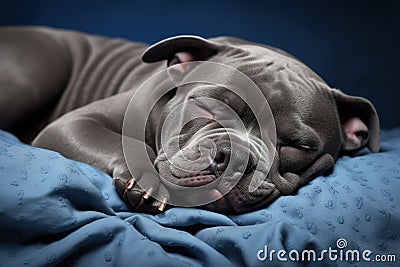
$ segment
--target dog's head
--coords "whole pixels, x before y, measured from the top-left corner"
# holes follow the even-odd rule
[[[167,60],[172,76],[189,73],[192,69],[184,63],[196,61],[205,61],[225,64],[248,76],[261,91],[263,97],[256,100],[268,103],[274,119],[276,131],[273,154],[267,142],[262,140],[260,126],[254,112],[246,101],[234,92],[218,84],[192,83],[179,86],[165,95],[150,116],[151,123],[148,129],[154,138],[148,141],[158,151],[154,164],[162,177],[175,184],[187,187],[203,186],[216,180],[225,173],[225,178],[241,176],[239,181],[226,195],[214,189],[210,194],[216,195],[219,199],[212,203],[205,205],[206,209],[224,212],[245,212],[264,206],[281,194],[290,194],[319,174],[332,167],[339,154],[346,153],[353,153],[367,145],[372,152],[379,151],[379,123],[377,114],[372,104],[364,98],[349,96],[338,90],[330,88],[317,74],[292,56],[278,49],[233,38],[222,37],[208,40],[194,36],[180,36],[164,40],[150,47],[143,55],[143,62],[153,62]],[[167,133],[165,146],[176,145],[180,148],[167,156],[167,148],[162,146],[160,140],[162,126],[167,118],[179,106],[183,117],[195,118],[184,123],[181,128]],[[253,191],[248,189],[252,179],[259,180],[258,187]],[[225,73],[213,73],[228,81],[235,78]],[[241,134],[237,134],[239,125],[245,128],[246,138]],[[237,115],[233,116],[224,106],[229,108]],[[229,186],[225,179],[220,186]],[[217,101],[206,101],[213,98]]]

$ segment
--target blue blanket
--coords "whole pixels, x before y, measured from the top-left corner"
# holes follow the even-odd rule
[[[57,265],[92,266],[268,266],[273,261],[273,266],[370,266],[374,263],[380,266],[396,266],[395,262],[376,263],[377,255],[388,259],[392,254],[400,262],[400,129],[383,132],[381,152],[374,155],[363,149],[354,157],[344,157],[338,160],[331,174],[319,177],[298,191],[296,195],[281,197],[267,208],[241,215],[229,216],[192,208],[174,208],[156,216],[131,212],[116,194],[110,177],[98,170],[85,164],[66,159],[56,152],[31,147],[23,144],[11,134],[0,132],[0,266],[52,266]],[[342,257],[348,250],[371,251],[370,262]],[[316,251],[322,260],[301,261],[301,252],[309,250]],[[337,250],[337,259],[329,259],[323,250]],[[284,251],[278,256],[278,250]],[[296,250],[300,258],[296,258]]]

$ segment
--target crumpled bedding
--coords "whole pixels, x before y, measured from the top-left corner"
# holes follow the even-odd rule
[[[318,177],[292,196],[282,196],[266,208],[246,214],[229,216],[192,208],[173,208],[159,215],[151,215],[131,212],[116,194],[110,177],[93,167],[64,158],[59,153],[22,144],[15,136],[0,130],[0,266],[220,266],[370,266],[375,263],[379,266],[396,266],[396,263],[385,263],[330,260],[305,262],[289,260],[285,262],[279,261],[276,256],[271,264],[271,259],[261,260],[256,255],[265,256],[263,249],[291,251],[338,249],[338,238],[346,241],[345,249],[372,250],[372,256],[379,254],[394,254],[400,262],[400,128],[382,132],[382,148],[380,153],[372,154],[365,149],[353,157],[341,157],[329,175]]]

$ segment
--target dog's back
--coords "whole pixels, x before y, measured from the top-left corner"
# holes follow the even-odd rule
[[[101,99],[133,89],[131,84],[139,84],[157,70],[160,64],[144,64],[141,60],[141,56],[147,45],[120,39],[113,39],[71,31],[39,27],[8,27],[0,29],[0,56],[1,60],[0,69],[0,128],[8,130],[18,135],[25,141],[29,142],[45,125],[72,110]]]

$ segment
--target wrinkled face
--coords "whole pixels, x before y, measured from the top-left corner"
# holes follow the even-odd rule
[[[334,110],[334,104],[327,94],[323,93],[325,84],[307,68],[305,73],[297,73],[303,66],[291,61],[293,68],[283,59],[274,61],[258,59],[260,51],[256,50],[253,54],[248,51],[239,53],[231,63],[226,58],[219,63],[229,64],[247,75],[259,88],[263,97],[258,100],[264,105],[268,102],[275,120],[258,122],[250,104],[233,91],[216,84],[196,83],[181,85],[168,93],[167,100],[164,104],[156,135],[158,135],[156,168],[162,177],[174,184],[185,187],[199,187],[217,181],[219,185],[208,193],[215,195],[217,200],[206,205],[205,208],[224,212],[243,212],[265,205],[286,190],[291,193],[301,182],[300,175],[329,149],[333,153],[337,153],[341,146],[338,120]],[[262,140],[260,123],[275,124],[271,127],[276,130],[277,136],[264,136]],[[323,127],[323,131],[316,129],[315,120],[319,120],[320,113],[317,109],[321,104],[326,106],[325,118],[326,125],[317,125]],[[162,128],[165,121],[171,121],[171,116],[176,123],[176,127],[163,132]],[[252,180],[262,181],[254,192],[250,192],[249,187]],[[326,135],[328,130],[331,144],[327,144]],[[235,79],[228,76],[223,80]],[[214,59],[218,63],[219,56]],[[331,166],[331,161],[325,164]],[[236,183],[233,187],[232,181]]]
[[[331,167],[340,151],[346,145],[351,150],[358,149],[368,142],[368,127],[358,118],[354,119],[354,112],[350,112],[346,101],[364,105],[367,114],[375,111],[366,107],[371,104],[360,98],[348,100],[346,96],[340,94],[343,103],[337,103],[333,92],[318,75],[297,60],[281,52],[251,44],[243,44],[238,47],[229,47],[208,58],[208,61],[225,64],[241,72],[249,78],[258,88],[241,88],[244,94],[254,95],[252,90],[259,90],[262,96],[254,99],[260,106],[267,105],[273,119],[260,121],[256,113],[261,109],[252,107],[250,102],[235,92],[219,84],[197,82],[178,86],[165,95],[150,115],[150,130],[156,141],[149,145],[157,151],[154,165],[161,177],[172,184],[187,188],[201,187],[213,183],[217,185],[204,193],[214,197],[215,201],[201,206],[207,209],[226,213],[245,212],[262,207],[270,203],[279,195],[292,193],[315,177]],[[228,73],[211,73],[230,83],[236,84],[236,77]],[[175,70],[179,74],[192,72],[190,68],[178,64]],[[341,121],[350,119],[351,123],[347,126]],[[190,54],[182,54],[183,58],[192,59]],[[338,107],[349,113],[339,114]],[[164,124],[172,125],[165,131]],[[274,129],[273,133],[263,129]],[[176,57],[169,62],[173,65]],[[258,185],[251,189],[252,184]]]

